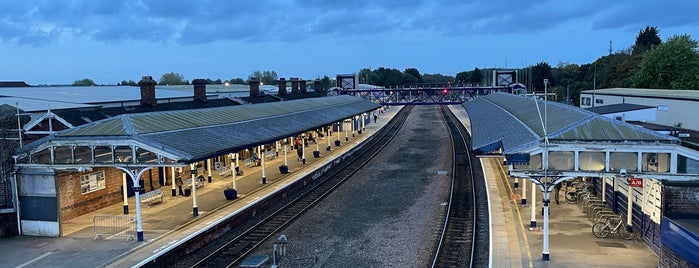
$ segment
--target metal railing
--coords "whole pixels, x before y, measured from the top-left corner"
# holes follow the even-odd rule
[[[136,221],[134,217],[126,216],[93,216],[93,230],[95,234],[93,240],[102,239],[108,239],[112,237],[125,237],[126,241],[133,240],[136,232]]]

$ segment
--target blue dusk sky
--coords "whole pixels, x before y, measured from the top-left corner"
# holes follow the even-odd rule
[[[699,0],[574,0],[562,1],[483,0],[479,1],[457,0],[280,0],[276,1],[254,0],[183,1],[179,0],[43,0],[0,0],[0,81],[23,80],[30,84],[68,84],[87,77],[99,84],[115,84],[123,80],[139,81],[142,75],[152,75],[157,81],[163,73],[178,72],[190,81],[195,78],[228,79],[240,77],[245,79],[255,70],[275,70],[280,77],[310,79],[358,72],[362,68],[416,68],[422,73],[452,75],[478,67],[520,68],[544,61],[555,67],[561,62],[580,64],[590,63],[607,54],[611,40],[613,52],[631,47],[639,31],[649,25],[657,27],[663,41],[676,34],[688,34],[693,39],[699,39]]]

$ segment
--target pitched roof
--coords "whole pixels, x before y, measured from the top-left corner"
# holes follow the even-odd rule
[[[145,148],[159,155],[166,155],[174,161],[182,163],[190,163],[255,146],[269,143],[307,131],[317,129],[353,116],[379,108],[379,105],[362,99],[350,96],[335,96],[250,105],[229,106],[212,108],[128,114],[124,114],[62,131],[52,136],[43,138],[21,149],[25,152],[35,153],[52,146],[89,146],[97,144],[134,144],[139,148]]]
[[[472,120],[472,149],[479,153],[486,153],[494,148],[494,144],[499,144],[498,148],[503,149],[503,154],[517,153],[537,146],[543,142],[544,137],[548,136],[549,141],[560,142],[651,142],[678,143],[677,138],[662,134],[606,117],[575,107],[559,103],[551,102],[505,93],[493,93],[463,104]],[[543,126],[545,122],[546,126],[546,133]]]

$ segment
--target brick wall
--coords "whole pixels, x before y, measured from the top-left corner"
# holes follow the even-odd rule
[[[664,185],[663,192],[664,215],[670,218],[699,218],[699,186],[689,185]]]
[[[92,212],[113,205],[123,203],[122,188],[122,171],[114,168],[95,168],[91,172],[79,173],[62,173],[57,176],[58,183],[58,187],[60,214],[61,220],[66,220]],[[101,171],[105,171],[105,188],[85,194],[81,194],[80,176]],[[142,178],[145,184],[145,191],[149,191],[160,188],[158,177],[158,170],[154,169],[143,174]]]

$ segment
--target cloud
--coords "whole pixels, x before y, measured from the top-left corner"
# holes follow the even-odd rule
[[[84,38],[110,43],[117,43],[132,40],[185,44],[200,44],[225,40],[248,42],[294,42],[307,39],[340,38],[364,40],[389,36],[418,37],[470,36],[484,34],[503,34],[539,32],[565,25],[595,29],[633,29],[652,25],[660,28],[698,24],[693,10],[699,10],[699,3],[688,1],[621,0],[612,2],[600,0],[555,1],[483,0],[468,1],[458,0],[388,0],[384,1],[366,0],[351,1],[337,0],[285,0],[281,1],[243,0],[228,1],[218,0],[186,1],[182,0],[64,1],[2,1],[3,12],[0,16],[0,42],[39,46],[59,41],[59,38]]]

